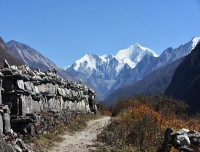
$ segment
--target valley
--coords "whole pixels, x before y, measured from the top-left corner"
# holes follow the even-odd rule
[[[123,1],[109,0],[98,1],[90,0],[59,1],[53,0],[36,0],[32,1],[22,0],[0,0],[0,134],[0,152],[200,152],[200,29],[200,6],[199,0],[181,0],[177,1],[171,0],[163,1],[157,0],[153,1],[145,0],[127,0]]]

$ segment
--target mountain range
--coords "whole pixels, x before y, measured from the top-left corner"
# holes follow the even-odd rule
[[[59,75],[69,80],[78,81],[81,79],[87,84],[95,89],[99,99],[104,99],[105,103],[113,104],[120,98],[128,97],[140,94],[145,94],[150,95],[159,93],[174,97],[178,99],[183,99],[192,103],[192,105],[198,105],[199,96],[195,89],[198,90],[199,78],[199,45],[197,45],[200,41],[200,37],[195,37],[187,43],[180,46],[174,49],[170,47],[164,50],[162,54],[159,56],[152,50],[142,46],[137,43],[127,48],[119,51],[114,55],[106,55],[100,56],[93,54],[87,54],[82,58],[74,62],[66,71],[60,68],[50,60],[34,49],[25,44],[12,40],[6,43],[0,37],[0,66],[3,66],[4,58],[11,64],[19,65],[26,64],[32,68],[39,68],[43,71],[49,69],[56,69]]]
[[[104,98],[113,87],[122,73],[122,71],[126,72],[126,70],[134,68],[145,56],[151,56],[155,57],[157,56],[152,50],[143,47],[138,44],[136,44],[126,48],[128,49],[120,50],[115,56],[113,55],[106,55],[100,56],[93,54],[89,55],[87,54],[83,57],[80,59],[74,62],[71,67],[67,68],[67,70],[66,71],[76,76],[81,79],[86,83],[90,85],[95,89],[99,96],[100,97]]]
[[[13,53],[15,57],[24,62],[24,64],[25,64],[32,68],[38,68],[42,71],[45,71],[49,69],[56,69],[58,74],[59,75],[64,78],[70,80],[74,81],[78,81],[78,80],[74,78],[71,74],[60,68],[54,63],[46,57],[44,56],[36,50],[25,44],[12,40],[6,43],[7,47],[11,53],[12,55]]]
[[[184,59],[182,58],[179,59],[173,62],[158,70],[156,70],[151,73],[141,80],[138,81],[134,83],[120,88],[113,92],[105,98],[103,102],[109,105],[113,105],[120,99],[136,96],[134,95],[152,95],[163,94],[170,83],[173,75],[176,69],[182,61]]]
[[[180,46],[174,49],[170,47],[164,50],[162,54],[159,56],[152,50],[148,48],[142,46],[137,43],[131,46],[126,49],[118,51],[117,55],[106,55],[100,56],[93,54],[87,54],[80,59],[74,62],[71,66],[66,69],[66,71],[77,77],[81,79],[86,83],[94,88],[98,94],[99,99],[103,99],[115,91],[127,85],[133,84],[143,79],[147,76],[153,72],[162,68],[185,56],[191,52],[200,40],[200,37],[195,37],[187,43]]]

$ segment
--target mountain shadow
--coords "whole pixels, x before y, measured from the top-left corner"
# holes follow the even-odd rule
[[[167,88],[171,81],[173,75],[176,69],[181,62],[182,62],[183,58],[182,58],[166,66],[165,67],[153,72],[149,75],[147,76],[143,79],[133,84],[123,87],[112,93],[102,102],[104,102],[111,105],[111,104],[115,104],[120,98],[125,98],[130,97],[136,95],[147,95],[164,94],[165,89]]]
[[[200,43],[198,43],[196,47],[194,49],[190,54],[186,56],[182,63],[179,65],[174,74],[171,82],[165,92],[165,95],[173,97],[177,99],[184,100],[185,100],[188,105],[192,107],[190,107],[190,112],[200,112],[200,92],[199,94],[200,86]]]
[[[17,65],[17,66],[25,64],[24,62],[23,62],[12,54],[9,49],[6,45],[3,39],[0,37],[0,67],[2,67],[5,59],[7,60],[10,65]]]

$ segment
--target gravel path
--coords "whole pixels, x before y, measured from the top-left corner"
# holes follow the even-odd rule
[[[110,117],[106,117],[102,117],[96,120],[92,120],[87,123],[87,128],[86,126],[85,130],[84,130],[73,135],[72,136],[67,134],[67,135],[64,136],[65,140],[62,142],[57,144],[57,147],[54,147],[52,151],[50,152],[87,152],[91,151],[95,149],[95,147],[93,147],[93,145],[97,137],[97,134],[100,133],[104,126],[109,123]]]

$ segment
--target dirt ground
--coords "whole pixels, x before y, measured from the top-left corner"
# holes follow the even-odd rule
[[[71,135],[67,134],[62,137],[65,139],[63,142],[57,144],[57,146],[53,148],[54,149],[50,152],[89,152],[93,150],[95,150],[94,144],[95,140],[96,142],[97,134],[100,133],[104,126],[109,123],[110,117],[104,116],[106,117],[102,117],[96,120],[92,120],[87,123],[87,127],[83,131],[75,133],[77,134]]]

